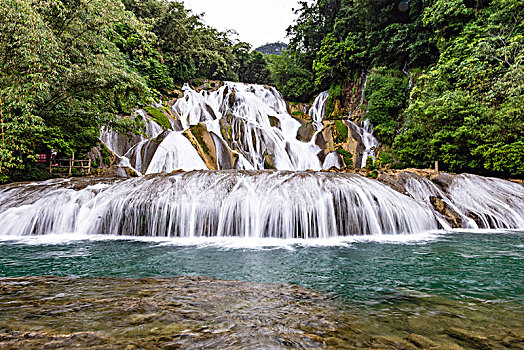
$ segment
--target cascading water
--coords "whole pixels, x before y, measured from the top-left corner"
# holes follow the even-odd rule
[[[115,138],[114,134],[106,132],[102,136],[102,142],[108,140],[108,147],[120,156],[129,155],[130,163],[139,173],[170,172],[176,170],[200,170],[204,164],[193,144],[191,152],[189,142],[183,141],[186,137],[183,133],[200,124],[210,136],[216,149],[220,149],[222,154],[229,153],[236,159],[235,165],[218,156],[216,169],[263,170],[269,162],[272,168],[280,170],[321,170],[321,164],[317,154],[321,151],[313,140],[307,143],[299,141],[296,136],[301,124],[288,113],[286,103],[281,94],[274,88],[265,86],[226,82],[222,87],[213,92],[204,91],[198,92],[185,85],[183,89],[184,97],[177,100],[171,110],[176,119],[171,121],[174,131],[167,130],[168,136],[158,140],[148,140],[140,139],[138,144],[124,151],[117,148],[107,134]],[[155,160],[149,162],[137,161],[143,158],[143,149],[151,149],[150,143],[155,144],[154,151],[160,150],[164,156],[171,155],[166,159],[160,161],[161,155],[149,155]]]
[[[419,203],[425,205],[430,208],[434,208],[434,202],[431,200],[437,198],[447,205],[460,220],[461,226],[465,228],[472,228],[477,229],[478,227],[474,220],[468,217],[462,212],[448,195],[430,180],[418,175],[407,173],[399,174],[399,179],[405,188],[407,193]],[[446,218],[441,213],[437,213],[437,218],[440,224],[446,229],[451,229],[450,225],[446,222]],[[460,202],[460,196],[455,199]]]
[[[108,130],[102,130],[101,140],[121,159],[121,165],[135,168],[143,177],[126,180],[58,180],[32,184],[0,187],[0,235],[42,235],[54,233],[99,234],[142,236],[179,237],[328,238],[353,235],[411,234],[441,228],[524,228],[524,186],[503,181],[467,175],[432,180],[408,173],[398,174],[396,181],[402,190],[357,175],[299,171],[307,169],[318,170],[342,166],[340,156],[334,152],[327,153],[321,165],[316,138],[323,130],[323,119],[329,92],[320,93],[309,112],[316,132],[308,143],[296,139],[301,124],[290,115],[282,95],[274,88],[236,83],[226,83],[214,92],[198,92],[184,85],[184,97],[177,100],[171,108],[171,130],[164,130],[139,110],[146,126],[146,136],[126,137]],[[366,119],[361,126],[351,122],[350,126],[359,134],[365,147],[361,166],[365,168],[368,157],[375,158],[379,142],[374,138],[371,124]],[[273,168],[292,171],[261,171],[269,162]],[[169,172],[184,170],[191,172],[168,175],[150,175]],[[212,147],[213,157],[204,158],[202,152]],[[222,171],[214,172],[193,170],[208,170],[211,165]]]
[[[440,197],[467,223],[465,227],[498,228],[524,228],[524,187],[510,182],[467,175],[451,177],[446,189],[438,189],[427,179],[408,174],[402,181],[409,195],[400,193],[377,181],[353,174],[319,172],[239,171],[230,170],[217,172],[207,171],[190,172],[167,175],[152,175],[126,180],[55,180],[24,185],[7,185],[0,188],[0,236],[15,236],[69,233],[93,235],[98,234],[165,237],[198,237],[293,238],[314,239],[358,235],[409,234],[449,227],[442,213],[436,209],[428,198]]]
[[[123,135],[111,129],[102,128],[101,132],[100,139],[120,160],[120,166],[133,168],[139,175],[144,171],[143,158],[144,148],[147,149],[150,144],[150,140],[155,138],[161,134],[164,130],[157,123],[147,118],[143,110],[139,110],[137,113],[141,116],[142,121],[145,125],[145,135],[135,135],[131,136],[127,135]]]
[[[523,186],[515,183],[493,178],[486,178],[474,175],[458,175],[451,183],[447,191],[460,211],[466,216],[473,218],[479,228],[520,228],[524,227],[524,205]]]
[[[323,163],[323,168],[324,170],[328,170],[333,168],[342,169],[344,165],[342,162],[340,157],[337,152],[330,152],[326,157]]]
[[[180,237],[221,237],[326,238],[351,235],[390,234],[408,234],[437,228],[435,217],[431,211],[380,183],[357,175],[307,172],[275,172],[271,171],[255,172],[229,171],[213,172],[205,171],[178,174],[149,176],[106,184],[101,183],[78,190],[69,182],[53,181],[37,185],[5,187],[0,191],[0,201],[3,205],[0,214],[0,235],[40,235],[54,233],[103,234],[139,236]]]
[[[442,211],[446,212],[454,221],[455,226],[473,229],[515,229],[524,227],[524,187],[520,184],[493,178],[487,178],[470,174],[460,175],[442,175],[437,177],[432,181],[421,176],[409,173],[399,174],[399,181],[404,187],[408,195],[415,199],[419,203],[429,208],[441,210],[435,214],[439,222],[444,228],[450,228],[445,222],[446,218],[442,215]]]
[[[184,137],[181,133],[175,132],[170,132],[159,145],[150,162],[146,174],[150,174],[166,172],[171,172],[175,169],[206,170],[207,168],[204,162],[201,158],[188,139]]]
[[[329,91],[326,91],[319,94],[315,99],[309,111],[309,116],[311,117],[315,130],[314,134],[311,139],[316,141],[319,134],[323,131],[324,127],[323,120],[325,116],[327,101],[329,97]],[[334,168],[341,169],[345,166],[344,165],[338,153],[334,151],[327,154],[322,164],[322,169],[327,170]]]
[[[317,131],[322,130],[323,126],[322,122],[324,118],[325,114],[327,101],[329,97],[329,91],[325,91],[318,95],[314,101],[312,107],[310,108],[309,115],[311,116],[314,125]]]
[[[365,119],[360,126],[355,123],[351,121],[348,121],[352,127],[360,136],[363,145],[365,149],[362,153],[362,157],[361,168],[365,168],[367,164],[369,157],[373,158],[374,162],[376,160],[378,149],[380,145],[378,140],[374,137],[373,132],[373,126],[369,120]]]
[[[193,125],[198,122],[204,123],[208,131],[221,138],[231,151],[239,155],[244,164],[248,163],[250,169],[261,170],[265,168],[268,157],[272,159],[273,167],[279,170],[320,170],[321,166],[317,155],[320,150],[313,142],[305,143],[297,140],[296,136],[301,124],[291,117],[287,110],[286,102],[281,95],[275,88],[237,83],[226,83],[223,87],[212,93],[203,92],[199,93],[187,87],[185,92],[187,101],[180,100],[172,107],[180,115],[184,125]]]

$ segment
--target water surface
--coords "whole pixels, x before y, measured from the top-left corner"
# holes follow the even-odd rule
[[[386,346],[392,342],[407,342],[412,345],[418,342],[409,337],[419,337],[443,346],[459,345],[465,348],[522,348],[524,341],[524,233],[513,231],[472,231],[428,234],[419,236],[353,238],[345,241],[341,240],[308,242],[272,240],[248,241],[241,239],[217,240],[204,239],[200,241],[180,240],[125,239],[114,237],[86,237],[74,240],[66,236],[56,236],[21,238],[3,238],[0,244],[0,277],[55,276],[82,278],[110,277],[115,278],[202,276],[226,280],[262,283],[285,283],[310,288],[326,296],[351,318],[343,323],[348,327],[361,329],[357,339],[347,343],[371,346]]]
[[[464,232],[422,236],[417,241],[392,237],[376,241],[371,238],[349,241],[323,241],[300,244],[295,241],[273,240],[260,240],[251,244],[243,239],[190,241],[186,240],[128,240],[94,237],[84,240],[68,240],[66,236],[35,237],[5,240],[0,245],[0,276],[48,276],[99,277],[171,277],[185,275],[206,276],[220,279],[259,282],[291,283],[330,293],[336,298],[367,303],[381,302],[384,297],[402,290],[414,290],[456,298],[469,297],[490,300],[504,299],[522,302],[524,298],[524,232]]]

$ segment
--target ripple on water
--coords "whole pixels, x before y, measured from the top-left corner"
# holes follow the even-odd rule
[[[317,300],[321,307],[335,308],[332,317],[343,319],[336,330],[322,338],[287,338],[279,345],[270,340],[274,347],[296,346],[313,347],[321,343],[351,347],[390,347],[394,344],[448,344],[457,344],[465,348],[510,348],[522,345],[522,327],[524,296],[523,233],[515,232],[487,233],[469,232],[450,232],[415,240],[374,240],[368,237],[334,241],[312,243],[281,241],[249,242],[245,240],[220,240],[184,241],[91,236],[76,240],[64,237],[37,237],[3,240],[0,244],[0,277],[53,275],[57,276],[138,278],[143,277],[207,276],[224,280],[246,281],[265,284],[272,283],[304,286],[323,293]],[[64,287],[54,279],[33,280],[29,279],[12,280],[13,294],[0,293],[1,297],[12,297],[13,306],[19,305],[27,313],[18,324],[34,325],[28,328],[1,328],[0,333],[17,340],[11,331],[35,332],[35,339],[48,339],[56,335],[70,340],[72,332],[85,332],[76,336],[89,344],[101,343],[118,335],[105,333],[96,317],[93,301],[104,300],[110,303],[119,300],[115,294],[127,295],[124,289],[136,284],[145,290],[143,295],[136,291],[136,301],[146,297],[148,288],[139,280],[99,279],[93,284],[85,280],[63,279]],[[174,341],[205,335],[207,346],[229,344],[209,334],[229,334],[237,331],[215,314],[217,327],[205,332],[181,322]],[[147,310],[158,301],[147,300],[154,304],[141,304],[143,312],[136,312],[137,325],[162,329],[162,313],[149,321]],[[198,315],[190,305],[210,305],[204,294],[199,294],[204,299],[191,301],[190,295],[181,294],[177,305],[182,304],[183,316]],[[24,299],[14,286],[39,289],[39,282],[48,293]],[[130,326],[122,337],[124,343],[141,334],[139,329]],[[269,305],[260,300],[261,305],[252,301],[243,312],[259,312]],[[64,331],[46,328],[55,322],[66,322]],[[66,328],[89,318],[85,328]],[[40,311],[30,311],[42,298],[46,298]],[[63,312],[52,310],[52,303],[64,304]],[[90,284],[98,288],[100,296],[89,292]],[[289,313],[308,314],[298,307]],[[153,287],[165,283],[148,279]],[[0,323],[13,324],[13,320],[1,319]],[[313,330],[301,331],[305,334],[317,334]],[[267,332],[278,333],[281,326]],[[9,317],[17,318],[14,308]],[[269,284],[273,291],[279,288]]]

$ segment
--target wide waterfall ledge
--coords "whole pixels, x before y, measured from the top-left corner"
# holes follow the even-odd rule
[[[324,239],[363,235],[413,235],[440,229],[460,228],[524,229],[524,186],[507,181],[470,175],[443,175],[431,180],[408,172],[386,177],[382,183],[356,174],[323,172],[255,171],[199,171],[151,175],[130,179],[108,179],[82,178],[0,186],[0,236],[17,236],[63,234],[131,236],[182,238],[229,237],[260,239]]]

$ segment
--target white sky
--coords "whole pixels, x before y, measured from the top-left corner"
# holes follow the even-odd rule
[[[296,17],[291,8],[298,8],[298,0],[183,0],[185,7],[190,9],[196,14],[205,13],[203,20],[206,24],[222,31],[229,29],[233,29],[239,34],[238,39],[248,42],[255,48],[265,44],[280,41],[288,43],[288,41],[285,37],[287,28],[291,25]]]

